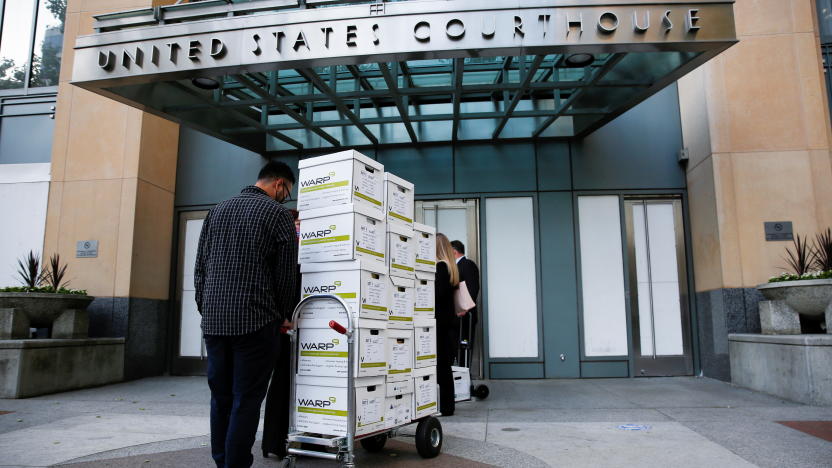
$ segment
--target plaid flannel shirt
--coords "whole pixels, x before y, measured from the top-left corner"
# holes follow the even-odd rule
[[[194,275],[197,308],[202,316],[202,330],[205,335],[240,335],[254,332],[271,322],[286,319],[294,308],[298,246],[292,215],[288,210],[254,185],[242,190],[240,195],[220,203],[210,211],[205,219],[200,236]]]

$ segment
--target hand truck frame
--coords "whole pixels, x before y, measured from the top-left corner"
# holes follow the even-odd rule
[[[434,413],[412,421],[406,424],[358,436],[355,434],[356,414],[355,388],[354,384],[356,359],[358,354],[358,347],[354,335],[356,327],[356,317],[351,313],[349,305],[340,296],[325,294],[305,296],[296,306],[291,317],[292,328],[288,333],[291,339],[290,354],[290,414],[287,444],[287,455],[284,461],[284,468],[294,468],[298,457],[302,456],[339,461],[344,468],[355,468],[355,441],[360,441],[362,446],[370,452],[381,451],[387,439],[400,435],[398,430],[409,424],[417,424],[415,439],[418,453],[424,458],[432,458],[438,455],[441,450],[443,435],[441,424]],[[334,320],[330,320],[329,325],[331,329],[346,336],[348,344],[347,394],[348,401],[347,427],[345,436],[332,436],[299,432],[296,427],[296,378],[298,367],[298,319],[303,307],[314,301],[328,300],[337,302],[347,323],[346,327]],[[324,450],[291,447],[298,444],[321,446]],[[437,402],[439,397],[437,390]]]

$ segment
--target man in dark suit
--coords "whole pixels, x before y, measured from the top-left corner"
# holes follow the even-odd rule
[[[465,281],[469,293],[474,302],[478,303],[478,296],[480,289],[480,277],[479,270],[476,264],[465,256],[465,247],[463,243],[457,239],[451,242],[460,276],[460,281]],[[473,349],[473,343],[476,332],[476,326],[478,322],[478,313],[476,305],[461,319],[462,338],[467,340],[469,345],[469,349]],[[471,366],[469,361],[466,365]]]

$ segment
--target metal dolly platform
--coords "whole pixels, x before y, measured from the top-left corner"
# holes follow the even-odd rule
[[[356,416],[356,408],[354,380],[355,376],[355,360],[358,355],[358,347],[354,335],[356,319],[350,311],[349,305],[340,297],[335,295],[320,294],[307,296],[298,303],[292,314],[291,321],[295,326],[289,333],[291,341],[290,361],[291,365],[289,374],[290,384],[290,415],[287,454],[283,467],[294,468],[299,457],[310,457],[340,462],[344,468],[355,468],[355,441],[359,441],[365,450],[375,452],[382,450],[388,438],[396,437],[400,428],[412,424],[417,424],[415,439],[417,451],[422,458],[434,458],[440,453],[443,440],[443,433],[441,424],[434,414],[415,419],[406,424],[359,436],[355,436]],[[348,345],[347,380],[348,408],[346,436],[336,436],[305,433],[296,430],[296,378],[298,367],[298,323],[299,315],[304,306],[312,302],[324,300],[336,301],[340,305],[342,317],[347,323],[346,328],[335,320],[329,322],[330,328],[347,337]],[[322,450],[293,447],[297,444],[314,445]]]

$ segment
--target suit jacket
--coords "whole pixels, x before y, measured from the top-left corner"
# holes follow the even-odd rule
[[[471,297],[476,304],[478,301],[478,295],[480,291],[480,274],[477,265],[471,260],[466,257],[462,257],[457,264],[460,275],[460,281],[465,281],[468,290]],[[477,311],[477,307],[475,307],[467,312],[476,318]]]

